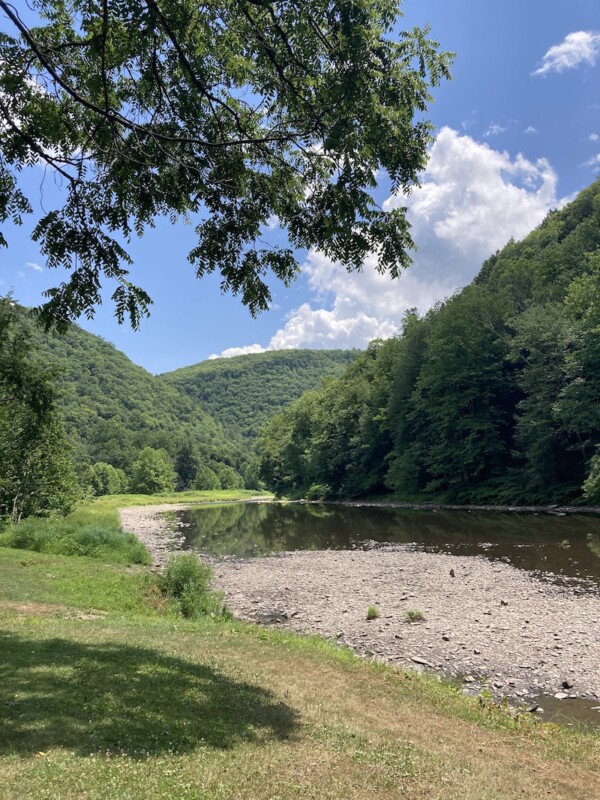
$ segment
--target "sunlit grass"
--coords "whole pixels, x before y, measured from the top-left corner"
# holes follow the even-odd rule
[[[246,490],[216,490],[183,492],[166,495],[110,495],[80,504],[68,517],[58,519],[30,518],[0,533],[0,546],[12,547],[23,550],[60,555],[74,555],[92,557],[115,563],[134,564],[150,564],[149,554],[137,538],[122,531],[119,516],[119,509],[131,506],[184,503],[206,503],[241,500],[256,496],[257,492]]]
[[[537,723],[527,714],[514,719],[503,709],[464,697],[459,688],[428,676],[406,673],[356,657],[351,651],[320,639],[220,619],[183,620],[171,603],[148,592],[148,570],[96,561],[0,549],[0,799],[121,800],[150,797],[160,800],[206,800],[315,798],[485,800],[595,797],[599,780],[600,738]]]

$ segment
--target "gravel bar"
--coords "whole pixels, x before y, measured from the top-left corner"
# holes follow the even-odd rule
[[[485,559],[415,551],[410,545],[388,545],[367,550],[292,552],[251,559],[202,557],[213,565],[216,588],[225,593],[227,605],[237,617],[252,622],[276,624],[299,633],[322,635],[356,651],[361,656],[379,659],[406,668],[460,676],[474,694],[485,684],[497,695],[523,699],[544,694],[600,700],[600,595],[574,587],[557,585],[503,563]],[[181,546],[182,536],[171,528],[161,513],[186,507],[169,505],[122,509],[122,526],[140,537],[160,568],[169,552]],[[420,611],[425,621],[406,623],[407,611]],[[367,607],[375,605],[381,616],[368,622]]]

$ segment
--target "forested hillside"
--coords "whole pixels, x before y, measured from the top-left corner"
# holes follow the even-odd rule
[[[129,472],[142,449],[148,447],[164,449],[174,457],[183,443],[192,442],[204,457],[226,462],[237,468],[241,466],[238,454],[225,435],[220,424],[174,387],[135,364],[108,342],[72,324],[65,335],[47,335],[34,325],[32,331],[39,356],[57,375],[57,402],[77,455],[92,462],[105,462]]]
[[[338,350],[284,350],[279,351],[210,360],[165,374],[162,378],[197,402],[229,431],[246,439],[253,439],[265,422],[307,391],[319,387],[324,377],[339,376],[348,365],[356,358],[358,351]]]
[[[550,502],[600,500],[600,202],[600,180],[596,182],[562,210],[551,212],[540,226],[521,242],[512,242],[485,262],[475,282],[420,318],[414,312],[406,315],[400,337],[371,345],[340,378],[319,391],[309,393],[271,421],[261,439],[261,473],[269,486],[281,492],[309,493],[312,497],[349,496],[389,492],[406,499],[443,499],[461,502]]]
[[[73,325],[63,334],[46,334],[30,320],[24,309],[20,315],[29,332],[37,358],[49,368],[54,377],[57,410],[64,422],[79,473],[83,470],[98,492],[120,491],[123,486],[144,486],[144,481],[135,477],[140,471],[147,475],[158,471],[164,477],[147,490],[158,491],[157,486],[201,489],[255,487],[258,480],[254,462],[253,441],[261,424],[303,393],[306,389],[319,386],[324,376],[337,375],[357,356],[353,351],[287,351],[208,361],[164,376],[154,376],[133,363],[110,343]],[[100,464],[99,475],[91,479],[86,471],[89,466]],[[124,471],[125,475],[118,479],[107,465]]]

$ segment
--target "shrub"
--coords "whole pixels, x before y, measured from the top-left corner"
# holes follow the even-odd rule
[[[222,488],[221,483],[217,475],[211,468],[204,464],[201,464],[198,469],[191,487],[197,490],[217,490]]]
[[[419,610],[408,610],[405,614],[405,623],[415,623],[425,621],[425,617],[423,613]]]
[[[600,502],[600,450],[591,458],[588,476],[584,482],[582,488],[585,499],[589,502],[596,503]]]
[[[326,500],[331,494],[331,489],[329,485],[323,484],[314,484],[306,491],[306,499],[313,501]]]
[[[219,480],[221,489],[242,489],[245,487],[243,477],[230,466],[220,462],[212,462],[211,467],[216,474]]]
[[[367,610],[367,614],[366,618],[368,621],[373,620],[379,617],[380,613],[377,607],[373,605],[370,605]]]
[[[128,487],[127,478],[124,471],[104,462],[98,462],[91,467],[89,477],[94,493],[98,496],[117,494],[122,494],[126,492]]]
[[[132,487],[135,492],[143,494],[157,494],[173,492],[175,485],[175,474],[170,456],[165,450],[145,447],[140,453],[133,467]]]
[[[176,602],[183,617],[196,618],[202,616],[212,614],[222,615],[226,613],[222,600],[222,595],[211,590],[210,585],[212,577],[212,569],[200,561],[198,557],[192,554],[178,554],[171,556],[161,577],[161,588],[164,594]]]

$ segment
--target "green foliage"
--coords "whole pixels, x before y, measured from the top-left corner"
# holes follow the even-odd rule
[[[246,455],[238,452],[218,422],[211,418],[200,406],[173,386],[134,364],[110,343],[72,324],[64,335],[46,334],[37,327],[31,331],[39,357],[61,378],[56,390],[56,405],[60,410],[77,459],[83,464],[103,462],[124,470],[130,477],[133,465],[144,447],[166,450],[172,458],[183,459],[186,450],[188,459],[225,461],[237,469],[244,466]],[[189,472],[180,460],[185,479],[189,479]],[[180,477],[180,489],[189,485]]]
[[[331,494],[331,487],[325,484],[312,484],[306,492],[305,495],[306,499],[310,501],[320,501],[328,499]]]
[[[77,498],[79,490],[71,459],[71,452],[61,420],[55,408],[54,374],[42,361],[33,346],[29,321],[20,313],[11,298],[0,298],[0,433],[0,518],[9,516],[13,523],[33,514],[67,513]]]
[[[193,488],[199,490],[215,490],[223,488],[217,474],[207,465],[201,464],[198,469],[193,484]]]
[[[176,478],[170,456],[165,450],[146,447],[140,453],[138,458],[133,465],[132,474],[132,487],[134,491],[144,494],[159,494],[173,492]]]
[[[90,467],[89,477],[90,483],[95,495],[98,496],[126,493],[128,486],[128,481],[125,473],[122,469],[118,469],[109,464],[103,462],[99,462]]]
[[[348,365],[356,358],[357,352],[344,350],[286,350],[209,360],[162,375],[161,379],[176,388],[196,402],[225,428],[229,434],[233,435],[242,447],[246,447],[256,438],[264,424],[276,414],[307,391],[318,388],[325,377],[339,376]]]
[[[200,457],[197,449],[192,442],[184,442],[180,447],[175,457],[174,468],[177,475],[177,484],[178,488],[184,490],[192,487],[200,465]],[[203,488],[220,488],[218,487],[200,487]]]
[[[380,612],[377,607],[373,605],[369,605],[367,610],[366,619],[369,621],[376,619],[380,617]]]
[[[232,489],[244,489],[244,481],[241,475],[235,471],[232,467],[222,463],[212,462],[212,469],[216,475],[220,485],[221,486],[213,488]]]
[[[111,526],[95,524],[80,524],[72,519],[45,519],[29,518],[11,527],[0,535],[0,545],[42,553],[72,556],[86,556],[113,563],[134,564],[149,564],[149,556],[141,542],[133,535],[123,533],[117,525]]]
[[[511,242],[484,264],[475,282],[420,318],[412,311],[405,316],[402,335],[385,343],[375,342],[338,378],[301,397],[267,425],[259,441],[260,473],[267,486],[282,495],[302,495],[314,486],[328,485],[335,496],[360,496],[391,491],[403,500],[438,500],[457,503],[537,504],[581,501],[582,490],[589,501],[600,502],[597,449],[600,445],[600,238],[600,180],[596,182],[564,209],[551,215],[522,242]]]
[[[404,616],[405,622],[409,624],[425,621],[425,616],[422,611],[418,610],[407,610]]]
[[[129,255],[122,244],[152,224],[157,216],[192,217],[204,211],[189,258],[199,276],[217,271],[224,288],[240,295],[252,313],[268,308],[272,297],[264,275],[271,274],[288,285],[299,269],[292,250],[315,248],[351,269],[361,269],[366,255],[377,250],[380,270],[395,276],[408,262],[412,243],[404,207],[383,212],[374,195],[374,174],[386,173],[396,192],[408,191],[425,165],[433,127],[424,117],[432,88],[448,77],[451,54],[441,53],[426,29],[397,29],[398,0],[314,0],[310,4],[214,2],[203,7],[199,25],[197,0],[159,3],[35,0],[35,28],[8,3],[1,3],[4,33],[0,39],[0,92],[4,124],[0,153],[0,223],[11,217],[18,225],[33,210],[18,181],[20,170],[32,164],[50,165],[64,183],[62,206],[42,213],[32,233],[49,265],[73,270],[71,278],[47,293],[46,320],[60,323],[92,312],[100,301],[103,278],[115,280],[117,287],[112,296],[118,320],[128,317],[135,328],[152,300],[128,279]],[[287,234],[291,247],[262,246],[262,230],[274,214]]]
[[[176,554],[171,556],[160,579],[162,591],[168,597],[176,601],[182,616],[194,619],[209,614],[217,614],[221,615],[225,613],[221,595],[211,590],[212,571],[209,566],[202,563],[195,554]]]
[[[591,460],[589,468],[589,473],[583,484],[583,494],[586,500],[591,503],[596,504],[600,503],[600,453],[596,453]]]

